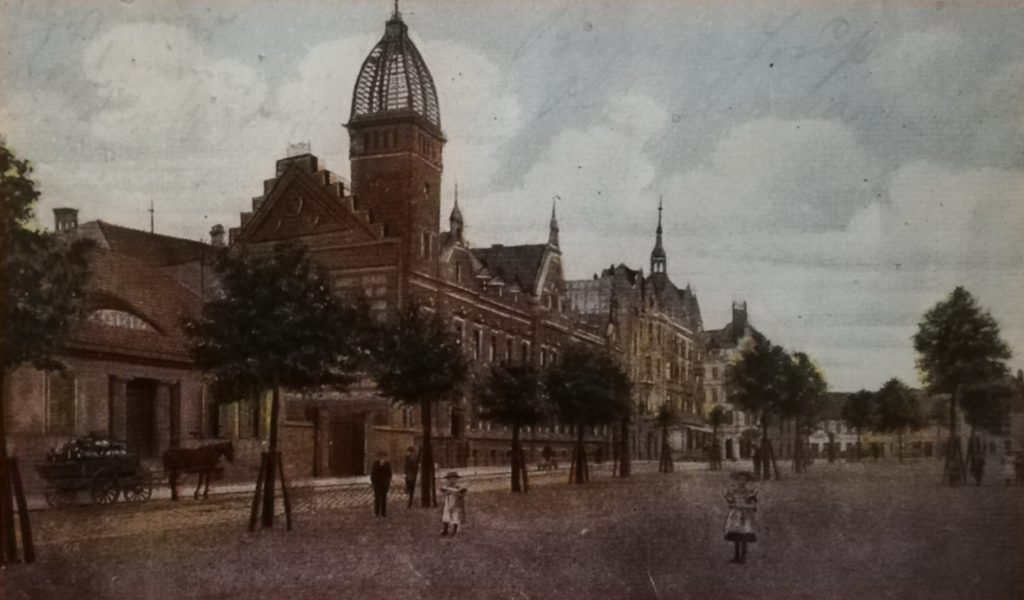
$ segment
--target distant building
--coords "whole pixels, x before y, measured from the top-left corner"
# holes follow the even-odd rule
[[[701,388],[703,348],[701,343],[702,321],[697,296],[690,287],[679,289],[667,275],[667,255],[663,247],[660,205],[655,245],[652,251],[649,275],[621,264],[604,270],[592,279],[566,282],[571,308],[596,326],[606,325],[619,348],[622,364],[633,383],[634,427],[631,437],[633,456],[644,459],[657,458],[661,443],[660,431],[653,420],[662,406],[671,406],[681,418],[680,424],[673,429],[670,441],[677,456],[696,458],[703,456],[703,450],[710,442],[710,429],[705,425]]]
[[[705,331],[701,336],[706,353],[703,365],[703,385],[705,413],[719,405],[725,412],[725,422],[719,434],[721,456],[727,460],[750,457],[750,439],[758,425],[758,418],[740,409],[730,402],[727,381],[727,371],[744,349],[752,345],[756,337],[761,335],[749,322],[746,302],[732,302],[732,320],[720,329]]]

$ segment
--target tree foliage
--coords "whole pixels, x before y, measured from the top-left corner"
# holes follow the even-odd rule
[[[587,479],[585,448],[583,442],[584,428],[611,424],[629,414],[631,383],[627,375],[608,353],[600,349],[575,344],[567,348],[545,374],[545,388],[560,420],[575,427],[577,433],[575,467],[575,483],[584,483]]]
[[[87,252],[93,245],[88,242],[59,240],[55,234],[33,228],[34,206],[39,197],[29,161],[17,158],[4,144],[0,144],[0,222],[3,250],[3,280],[2,369],[5,374],[20,364],[30,363],[40,368],[59,369],[61,365],[52,358],[56,349],[81,311],[88,277]]]
[[[926,312],[917,332],[913,337],[914,348],[917,353],[917,366],[924,382],[932,392],[957,393],[960,386],[993,382],[1008,373],[1005,363],[1011,356],[1010,349],[1000,336],[998,324],[988,311],[981,308],[970,293],[962,287],[956,287],[948,297]]]
[[[434,501],[434,465],[432,443],[432,407],[437,402],[453,399],[462,389],[469,375],[469,363],[458,340],[439,314],[412,304],[393,321],[381,327],[374,346],[374,375],[381,393],[398,403],[410,406],[419,406],[423,428],[421,471],[422,507],[432,506]]]
[[[1012,355],[1008,346],[1001,338],[998,324],[988,311],[981,308],[970,293],[962,287],[956,287],[945,300],[941,301],[926,312],[912,340],[917,354],[917,365],[922,381],[932,393],[950,393],[948,424],[950,433],[946,456],[945,478],[951,486],[966,482],[966,469],[957,432],[957,410],[961,392],[965,387],[992,384],[1007,373],[1005,362]]]
[[[857,440],[855,452],[855,458],[859,461],[861,457],[862,435],[864,430],[873,428],[876,419],[875,400],[875,393],[863,389],[848,396],[841,408],[841,416],[848,426],[855,428],[857,432]]]
[[[495,364],[475,385],[475,395],[481,418],[512,428],[512,469],[511,486],[513,492],[526,491],[526,481],[527,471],[520,440],[521,428],[538,425],[550,414],[550,409],[538,369],[528,362],[517,364]]]
[[[184,323],[191,355],[198,366],[212,377],[215,397],[222,401],[233,401],[272,390],[268,449],[262,468],[263,484],[257,483],[257,493],[263,493],[262,525],[267,528],[273,525],[275,496],[274,487],[278,454],[277,446],[281,388],[296,390],[323,388],[344,389],[354,380],[352,372],[360,362],[363,321],[354,309],[344,306],[332,292],[325,271],[311,261],[303,247],[281,244],[268,253],[236,248],[222,252],[214,266],[220,280],[220,294],[204,306],[200,316]]]
[[[879,390],[876,395],[876,406],[877,418],[875,426],[879,432],[888,433],[896,433],[899,438],[899,455],[902,460],[902,436],[905,432],[920,429],[924,422],[918,398],[911,389],[898,379],[894,378],[886,382]]]
[[[215,265],[220,284],[220,294],[204,306],[201,315],[185,323],[192,357],[200,368],[212,376],[220,399],[230,401],[280,387],[301,390],[325,385],[341,390],[353,381],[352,372],[359,364],[365,349],[362,334],[366,321],[355,308],[344,305],[332,292],[325,272],[308,258],[306,250],[299,246],[281,244],[266,254],[234,248],[221,254]]]
[[[1007,378],[999,381],[985,384],[970,385],[963,388],[960,397],[960,402],[963,409],[966,423],[973,428],[984,430],[997,435],[1005,432],[1007,420],[1009,416],[1011,403],[1015,395],[1020,393],[1013,381]]]
[[[827,385],[823,376],[808,355],[802,352],[794,352],[784,364],[785,394],[779,407],[779,417],[792,420],[794,427],[794,470],[799,473],[804,472],[807,464],[807,458],[804,453],[805,441],[813,426],[817,422],[824,407],[825,396]]]

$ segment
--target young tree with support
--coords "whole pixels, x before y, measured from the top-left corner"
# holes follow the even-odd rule
[[[879,432],[888,433],[897,433],[897,452],[899,461],[903,461],[903,436],[905,432],[919,430],[923,424],[919,400],[912,390],[897,378],[892,378],[881,387],[876,394],[876,408],[877,414],[876,427]]]
[[[191,354],[197,365],[211,377],[214,396],[223,402],[259,397],[269,391],[271,399],[267,452],[262,454],[249,529],[254,530],[258,509],[262,528],[273,528],[276,498],[276,480],[280,480],[290,530],[290,515],[278,441],[282,390],[344,389],[355,380],[353,374],[365,352],[363,331],[368,319],[357,309],[343,305],[333,293],[325,271],[310,261],[304,247],[281,244],[269,251],[257,252],[241,248],[231,248],[221,253],[215,265],[220,283],[220,294],[205,305],[200,316],[186,323]]]
[[[659,472],[664,473],[670,473],[674,471],[674,463],[671,448],[669,441],[669,429],[678,423],[679,419],[678,413],[670,404],[666,403],[660,406],[656,415],[655,419],[661,431],[661,446],[659,460]]]
[[[997,435],[1005,434],[1011,409],[1011,404],[1015,395],[1020,393],[1012,379],[1008,377],[996,382],[965,387],[961,396],[961,405],[964,412],[964,420],[970,428],[970,432],[965,463],[970,465],[975,454],[981,452],[984,456],[984,443],[978,436],[979,431]]]
[[[873,427],[876,418],[875,403],[875,394],[867,390],[861,390],[849,395],[841,408],[841,417],[848,426],[855,428],[857,435],[857,439],[855,447],[855,461],[861,461],[862,439],[864,429]]]
[[[780,413],[787,394],[787,372],[790,358],[782,347],[773,344],[762,336],[756,336],[752,344],[741,351],[738,360],[727,369],[727,380],[732,401],[743,410],[758,415],[761,434],[761,473],[756,474],[763,479],[771,479],[773,472],[776,479],[780,477],[772,446],[767,434],[769,425]]]
[[[632,403],[627,403],[626,411],[619,421],[613,428],[617,427],[617,435],[613,436],[616,446],[615,462],[613,470],[614,475],[621,478],[628,478],[631,474],[631,452],[630,433],[632,422]]]
[[[631,384],[627,375],[605,350],[575,344],[567,348],[545,374],[545,387],[549,398],[556,410],[560,420],[572,426],[576,434],[570,478],[570,483],[582,484],[590,480],[584,441],[585,428],[612,424],[621,420],[629,409]]]
[[[721,427],[724,424],[726,416],[726,410],[720,405],[716,405],[707,413],[707,422],[712,428],[712,438],[711,451],[709,455],[709,470],[721,470],[721,450],[719,446],[718,434]]]
[[[543,421],[550,413],[539,371],[531,363],[515,364],[495,364],[475,386],[475,396],[483,418],[511,428],[511,489],[513,493],[528,492],[528,470],[522,447],[521,433],[524,428],[535,426]]]
[[[793,460],[793,470],[797,473],[805,473],[807,466],[807,459],[805,451],[806,439],[821,413],[824,406],[824,395],[827,390],[827,385],[823,377],[808,355],[802,352],[794,352],[785,364],[785,385],[786,391],[780,407],[780,416],[791,420],[794,429]]]
[[[421,487],[421,507],[428,508],[436,505],[433,447],[433,407],[440,402],[454,399],[459,395],[469,376],[469,363],[455,334],[437,312],[427,310],[416,304],[411,304],[393,321],[382,326],[374,347],[374,376],[382,394],[403,405],[420,408],[423,438],[420,465]]]
[[[956,287],[948,296],[926,312],[912,340],[917,354],[917,366],[923,382],[931,393],[949,393],[949,440],[947,445],[944,478],[947,484],[955,486],[965,483],[967,479],[966,466],[958,432],[957,408],[964,390],[969,386],[986,384],[998,381],[1008,372],[1005,363],[1011,356],[1010,348],[1001,338],[998,324],[988,311],[981,308],[970,293],[962,287]]]
[[[34,562],[30,517],[25,503],[17,457],[8,456],[5,418],[9,377],[17,367],[28,363],[39,369],[60,370],[64,367],[52,357],[81,311],[88,276],[87,253],[92,244],[85,242],[61,243],[55,234],[34,228],[34,207],[40,195],[32,176],[32,165],[26,160],[18,159],[5,143],[0,142],[0,246],[4,249],[0,262],[0,278],[3,288],[0,298],[0,367],[2,371],[2,388],[0,392],[0,565],[19,561],[18,528],[21,534],[21,561]]]

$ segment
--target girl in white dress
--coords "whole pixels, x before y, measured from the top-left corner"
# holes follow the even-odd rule
[[[737,472],[732,475],[736,482],[725,494],[729,509],[725,524],[725,540],[734,542],[734,558],[729,562],[741,564],[745,562],[747,551],[747,544],[756,542],[756,516],[758,497],[758,490],[747,485],[753,478],[748,472]]]
[[[449,536],[449,526],[451,526],[451,536],[457,535],[459,525],[465,521],[465,497],[468,489],[458,485],[459,476],[457,472],[451,471],[445,477],[445,482],[440,491],[444,494],[444,499],[441,518],[443,525],[441,536]]]

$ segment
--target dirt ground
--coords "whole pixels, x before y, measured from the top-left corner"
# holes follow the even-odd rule
[[[941,464],[929,461],[908,463],[816,464],[804,476],[785,473],[782,481],[760,483],[759,536],[745,565],[728,564],[732,546],[722,539],[726,505],[722,495],[730,483],[727,472],[685,471],[665,475],[643,471],[624,481],[601,474],[586,486],[538,485],[525,497],[498,490],[470,489],[467,523],[456,538],[440,538],[439,510],[408,509],[395,497],[387,519],[374,519],[371,507],[333,500],[331,490],[297,492],[295,531],[245,532],[248,498],[239,496],[176,504],[156,500],[137,506],[89,507],[35,513],[39,560],[35,566],[14,565],[3,572],[2,596],[9,599],[204,598],[234,599],[519,598],[751,598],[764,599],[887,598],[1024,598],[1024,487],[1006,487],[992,480],[981,487],[947,488],[940,485]]]

